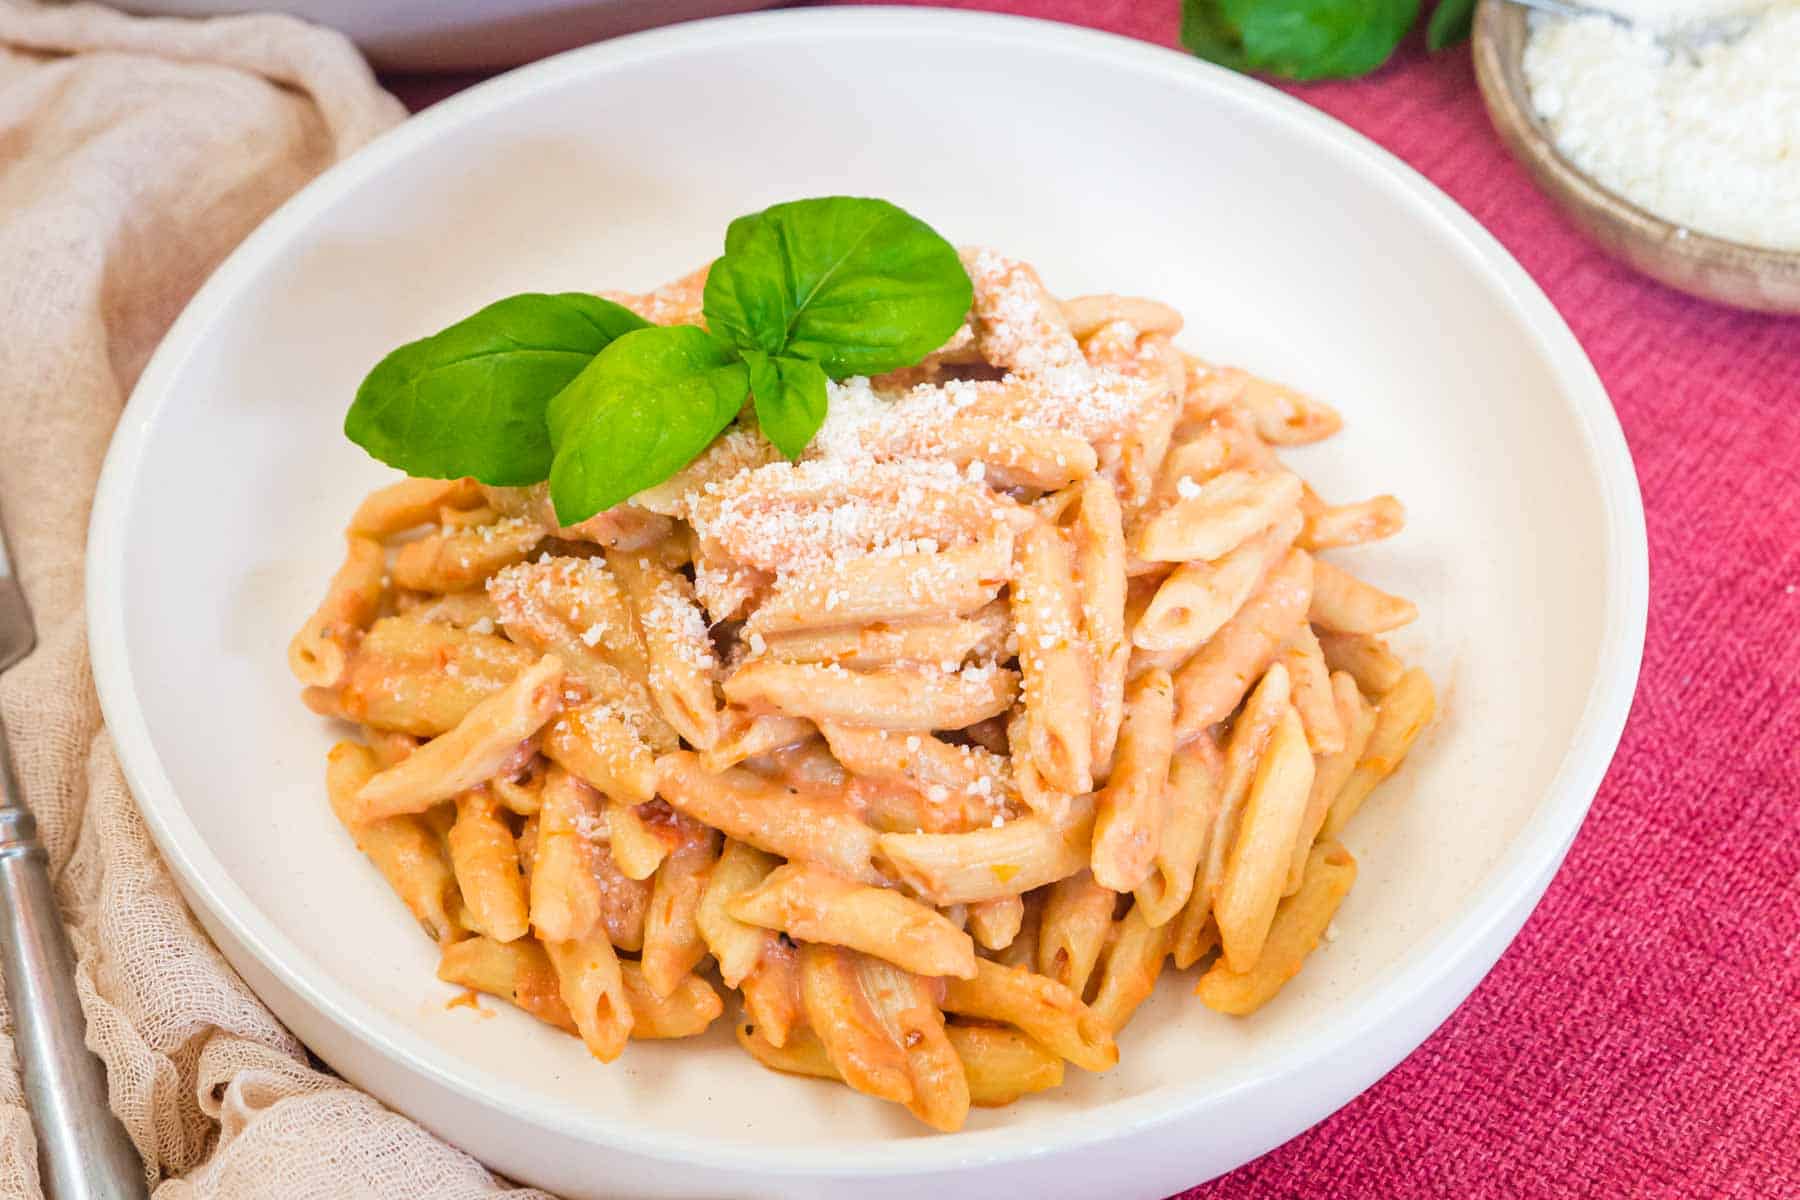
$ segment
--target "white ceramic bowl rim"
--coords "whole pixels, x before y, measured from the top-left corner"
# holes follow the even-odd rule
[[[380,1051],[478,1104],[500,1104],[528,1122],[590,1140],[595,1129],[642,1154],[726,1170],[883,1175],[941,1171],[1061,1152],[1174,1120],[1202,1104],[1229,1105],[1233,1093],[1305,1073],[1376,1027],[1383,1014],[1428,991],[1456,966],[1457,948],[1478,942],[1567,850],[1610,763],[1634,694],[1646,623],[1649,559],[1641,501],[1626,442],[1600,381],[1571,332],[1541,291],[1495,239],[1443,193],[1387,151],[1303,103],[1255,81],[1176,52],[1115,35],[1024,18],[940,10],[875,8],[791,11],[722,18],[653,31],[569,52],[493,79],[432,107],[319,176],[255,230],[200,289],[147,365],[116,430],[102,474],[90,525],[86,578],[91,656],[104,715],[144,818],[171,868],[199,901],[276,978],[338,1025],[356,1029]],[[1460,247],[1501,286],[1569,394],[1603,494],[1609,549],[1603,572],[1608,623],[1579,727],[1546,796],[1460,916],[1413,949],[1397,969],[1344,1007],[1343,1022],[1320,1027],[1285,1048],[1265,1073],[1224,1092],[1204,1079],[1109,1103],[1100,1109],[937,1138],[845,1142],[814,1150],[797,1163],[786,1148],[724,1143],[585,1113],[579,1119],[534,1093],[465,1063],[447,1062],[426,1039],[339,985],[253,904],[202,838],[180,801],[148,733],[126,649],[124,567],[129,508],[151,431],[188,356],[259,272],[321,213],[389,164],[425,147],[461,122],[598,67],[650,60],[728,41],[736,48],[804,33],[877,38],[890,31],[1042,47],[1228,95],[1238,92],[1294,127],[1334,138],[1455,236]]]

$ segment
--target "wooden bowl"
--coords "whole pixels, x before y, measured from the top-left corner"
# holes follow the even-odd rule
[[[1800,252],[1762,248],[1688,230],[1654,215],[1598,184],[1557,152],[1550,129],[1537,117],[1522,67],[1529,30],[1526,10],[1502,0],[1480,0],[1471,39],[1477,79],[1492,123],[1516,158],[1523,164],[1539,187],[1581,228],[1612,256],[1674,289],[1738,308],[1779,313],[1800,314]]]

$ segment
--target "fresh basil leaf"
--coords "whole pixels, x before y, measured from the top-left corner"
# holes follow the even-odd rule
[[[1247,71],[1251,69],[1237,29],[1226,20],[1219,0],[1183,0],[1180,37],[1182,43],[1191,53],[1234,70]]]
[[[665,480],[696,457],[740,412],[748,389],[748,369],[729,346],[695,326],[654,326],[620,336],[550,401],[548,419],[555,457],[549,472],[550,494],[559,521],[566,525],[581,521]]]
[[[1427,45],[1429,50],[1436,52],[1461,42],[1470,36],[1475,0],[1438,0],[1427,27]]]
[[[615,339],[649,324],[622,306],[588,294],[524,294],[503,299],[431,336],[402,346],[385,357],[363,381],[345,419],[344,434],[374,457],[413,476],[439,478],[471,477],[496,486],[519,486],[543,481],[550,472],[552,451],[545,425],[546,404]]]
[[[879,373],[913,365],[948,340],[966,318],[973,288],[954,248],[923,222],[885,200],[831,197],[780,204],[733,222],[727,233],[725,254],[712,265],[705,288],[704,310],[709,329],[746,350],[813,359],[832,378]]]
[[[1239,30],[1246,57],[1254,69],[1298,80],[1361,76],[1384,64],[1418,17],[1419,0],[1221,0],[1224,17]]]
[[[1385,62],[1417,19],[1419,0],[1183,0],[1182,43],[1195,54],[1238,70],[1261,72],[1299,80],[1358,76],[1373,70]]]
[[[825,420],[828,402],[827,378],[819,364],[809,359],[782,356],[772,357],[760,351],[746,350],[742,355],[747,366],[755,411],[763,434],[790,460],[798,459]]]

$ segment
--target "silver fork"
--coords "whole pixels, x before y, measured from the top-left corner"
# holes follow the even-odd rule
[[[0,965],[14,1026],[14,1044],[35,1129],[42,1186],[50,1200],[124,1200],[146,1196],[143,1165],[129,1137],[108,1106],[104,1067],[85,1045],[85,1024],[75,987],[73,957],[51,888],[47,857],[16,779],[4,728],[0,724]],[[22,590],[12,572],[0,530],[0,673],[18,663],[35,645],[35,629]]]
[[[1746,35],[1765,14],[1767,5],[1749,7],[1742,11],[1693,22],[1660,31],[1640,26],[1630,18],[1606,8],[1568,0],[1509,0],[1514,4],[1540,12],[1567,18],[1598,16],[1630,30],[1643,29],[1667,52],[1681,56],[1691,62],[1698,62],[1699,52],[1708,46],[1733,42]]]

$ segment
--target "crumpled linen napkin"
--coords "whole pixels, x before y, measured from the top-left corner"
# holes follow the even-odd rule
[[[164,331],[209,272],[268,212],[320,171],[404,118],[341,36],[285,17],[253,16],[203,21],[131,18],[94,5],[50,5],[0,0],[0,514],[40,632],[37,651],[0,681],[0,708],[25,792],[42,828],[74,947],[89,1042],[108,1066],[110,1100],[143,1157],[158,1200],[248,1197],[464,1197],[500,1194],[505,1187],[476,1162],[337,1078],[312,1068],[304,1050],[228,966],[187,911],[133,804],[98,709],[88,658],[82,598],[85,529],[102,458],[130,388]],[[35,1148],[2,996],[0,1000],[0,1200],[40,1196]]]

